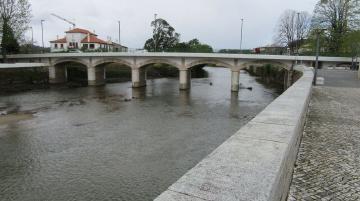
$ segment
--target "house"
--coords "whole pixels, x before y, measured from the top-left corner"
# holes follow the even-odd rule
[[[257,54],[261,54],[276,55],[282,55],[287,53],[287,49],[281,46],[273,45],[269,45],[267,46],[255,48],[253,49],[253,53]]]
[[[62,38],[56,40],[50,41],[51,47],[51,52],[66,52],[71,50],[94,51],[127,51],[127,47],[115,43],[111,41],[106,41],[98,38],[96,34],[84,29],[76,28],[65,32],[66,36]]]
[[[109,51],[114,52],[128,52],[128,47],[122,45],[111,41],[108,42],[109,46]]]

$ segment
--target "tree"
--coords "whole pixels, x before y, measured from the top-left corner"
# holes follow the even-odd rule
[[[310,15],[306,12],[298,12],[294,10],[286,10],[281,16],[279,20],[276,36],[276,42],[285,46],[287,46],[292,54],[299,51],[298,50],[302,42],[303,42],[309,32],[311,19]]]
[[[350,31],[355,29],[359,27],[360,23],[360,5],[359,0],[320,0],[317,4],[314,11],[314,16],[312,21],[312,25],[313,29],[326,29],[327,31],[325,32],[326,36],[327,47],[330,52],[335,53],[340,53],[346,34]]]
[[[213,52],[213,48],[210,46],[206,44],[202,44],[198,39],[193,39],[188,42],[184,42],[178,43],[172,48],[168,50],[170,51],[173,52],[185,52],[202,53],[211,53]]]
[[[2,54],[4,58],[6,53],[12,53],[18,51],[18,46],[17,41],[20,40],[28,26],[31,16],[30,3],[26,0],[0,0],[0,27],[2,38]]]
[[[343,50],[346,54],[351,56],[352,58],[352,66],[354,69],[354,62],[355,58],[360,56],[360,31],[354,31],[347,33],[344,39],[344,43],[343,47],[346,48]]]
[[[12,29],[7,20],[5,20],[3,21],[2,34],[1,47],[3,59],[6,60],[6,54],[18,53],[19,51],[19,45]]]
[[[192,39],[194,40],[190,40],[188,43],[190,47],[190,51],[192,52],[199,53],[211,53],[213,52],[213,48],[210,46],[209,45],[200,43],[198,39]]]
[[[159,52],[166,51],[172,48],[179,42],[180,34],[176,33],[175,30],[166,20],[160,18],[153,21],[152,20],[151,26],[154,27],[153,32],[153,37],[147,40],[144,46],[144,49],[151,52],[155,52],[155,51]]]

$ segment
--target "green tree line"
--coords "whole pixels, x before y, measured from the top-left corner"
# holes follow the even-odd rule
[[[213,48],[209,45],[201,43],[197,38],[193,39],[187,42],[180,42],[180,34],[175,31],[175,30],[166,20],[159,18],[151,22],[151,26],[153,27],[153,36],[145,42],[144,49],[150,52],[183,52],[206,53],[213,53]]]

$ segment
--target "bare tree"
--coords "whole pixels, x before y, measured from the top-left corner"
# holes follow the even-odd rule
[[[306,12],[298,12],[294,10],[286,10],[281,16],[278,23],[276,36],[275,37],[276,42],[285,46],[289,48],[292,54],[298,51],[300,47],[301,43],[306,37],[308,34],[310,28],[311,20],[310,14]]]
[[[325,32],[327,36],[326,38],[328,47],[331,52],[338,53],[344,40],[345,35],[350,31],[358,29],[360,26],[360,0],[320,0],[317,4],[315,8],[314,15],[312,23],[314,29],[326,29],[327,31]]]
[[[21,39],[24,34],[25,30],[28,29],[28,25],[30,21],[31,17],[31,6],[28,0],[0,0],[0,27],[2,31],[2,29],[4,22],[7,22],[11,27],[11,28],[14,32],[15,38],[20,39]]]

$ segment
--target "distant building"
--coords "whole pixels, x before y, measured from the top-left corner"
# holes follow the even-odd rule
[[[128,52],[128,47],[122,45],[111,41],[108,42],[110,50],[108,51],[115,52]]]
[[[111,52],[115,51],[119,52],[123,51],[127,51],[127,47],[115,43],[111,41],[105,41],[97,37],[97,35],[85,29],[76,28],[65,32],[66,36],[62,38],[56,40],[50,41],[51,47],[51,52],[65,52],[73,50],[92,51],[111,51]]]
[[[253,49],[253,53],[257,54],[261,54],[276,55],[282,55],[287,54],[287,49],[284,47],[272,45],[270,45],[268,46],[261,47],[255,48]]]

